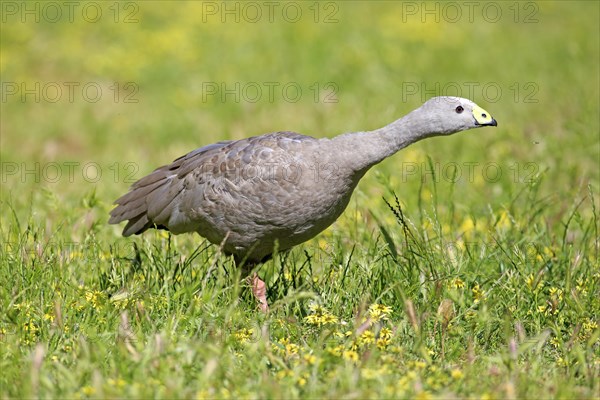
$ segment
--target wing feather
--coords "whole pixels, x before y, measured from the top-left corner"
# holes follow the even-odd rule
[[[123,232],[124,237],[141,233],[155,225],[163,225],[166,229],[169,218],[167,216],[176,197],[184,189],[181,179],[194,170],[201,167],[208,160],[218,155],[221,150],[231,142],[219,142],[195,150],[175,160],[170,164],[158,168],[150,174],[140,179],[131,186],[130,191],[115,201],[116,206],[110,213],[109,224],[116,224],[123,221],[129,220]]]
[[[291,132],[278,132],[235,141],[225,141],[202,147],[174,160],[171,164],[160,167],[133,184],[129,192],[115,201],[116,206],[110,213],[109,223],[114,224],[128,220],[123,232],[124,236],[141,233],[150,228],[168,229],[176,233],[181,233],[197,230],[203,221],[196,221],[197,209],[202,208],[206,190],[212,190],[211,195],[215,196],[215,188],[218,182],[223,182],[225,187],[229,182],[228,169],[242,167],[270,158],[274,151],[287,151],[292,144],[308,141],[316,141],[314,138]]]

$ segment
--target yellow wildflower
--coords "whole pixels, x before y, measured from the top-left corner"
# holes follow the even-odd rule
[[[551,259],[555,258],[555,253],[549,247],[545,246],[542,251],[542,253],[538,253],[536,257],[537,261],[544,261],[544,259]]]
[[[334,324],[338,322],[338,321],[337,317],[331,314],[324,314],[321,319],[323,325],[328,324]]]
[[[279,379],[284,379],[284,378],[293,376],[293,372],[289,369],[284,369],[277,372],[276,377]]]
[[[461,231],[465,233],[466,235],[466,233],[471,231],[474,230],[476,225],[474,220],[470,217],[467,217],[462,223],[459,229]]]
[[[386,327],[382,328],[379,334],[380,338],[385,339],[389,339],[391,338],[393,333],[392,330]]]
[[[475,304],[476,303],[478,303],[485,298],[485,294],[483,290],[481,290],[479,284],[476,284],[472,289],[473,296]]]
[[[357,352],[352,350],[347,350],[343,352],[343,358],[350,361],[355,362],[356,362],[359,360],[359,356]]]
[[[557,365],[560,366],[564,367],[568,366],[568,361],[566,360],[562,357],[558,357],[558,359],[556,361]]]
[[[377,347],[381,350],[385,349],[390,343],[390,339],[388,338],[382,338],[380,337],[377,341],[376,343]]]
[[[534,289],[535,278],[533,274],[534,273],[532,273],[527,276],[526,281],[527,286],[531,289]]]
[[[100,304],[100,300],[103,294],[102,292],[95,290],[91,291],[86,291],[85,293],[85,297],[86,301],[90,303],[92,307],[92,308],[97,309],[99,304]]]
[[[417,394],[415,398],[418,400],[428,400],[432,399],[432,395],[428,392],[426,391],[422,391],[418,393]]]
[[[375,342],[375,335],[372,331],[368,330],[367,330],[361,334],[359,338],[359,344],[361,345],[365,345],[370,344]]]
[[[558,288],[554,287],[551,287],[549,290],[550,295],[553,296],[557,297],[559,300],[563,300],[563,289]]]
[[[298,345],[293,343],[290,343],[285,346],[286,352],[289,355],[293,355],[297,354],[299,350],[299,346]]]
[[[593,320],[589,317],[584,320],[584,321],[582,325],[582,329],[579,335],[580,339],[583,340],[587,340],[598,327],[598,325],[597,321]]]
[[[109,386],[115,386],[121,388],[125,386],[126,385],[126,381],[120,378],[114,379],[110,378],[106,380]]]
[[[234,337],[241,343],[245,343],[249,341],[252,337],[254,333],[253,329],[242,328],[235,333],[234,332]]]
[[[92,396],[95,392],[95,388],[91,386],[87,385],[89,386],[84,386],[81,390],[82,394],[83,394],[86,396]]]
[[[325,310],[322,306],[316,303],[310,303],[308,307],[311,312],[320,314],[324,312]]]
[[[338,322],[338,318],[332,314],[328,312],[325,308],[317,304],[311,304],[308,309],[313,312],[304,318],[305,322],[306,322],[312,325],[322,326],[328,324],[334,324]]]
[[[375,322],[382,320],[388,320],[389,316],[392,311],[391,307],[380,304],[373,304],[369,307],[368,314],[369,318]]]
[[[303,357],[304,360],[310,365],[314,365],[317,361],[317,357],[312,354],[305,354]]]
[[[35,323],[35,322],[31,320],[27,322],[23,325],[24,332],[25,331],[29,332],[32,334],[38,333],[39,329]]]
[[[597,322],[588,317],[584,323],[583,324],[583,330],[586,331],[592,331],[598,328],[598,326]]]
[[[341,356],[342,354],[343,346],[340,345],[326,349],[332,355],[337,356]]]
[[[457,277],[449,284],[450,288],[455,288],[460,289],[464,288],[465,284],[461,279]]]
[[[457,380],[461,379],[464,375],[462,371],[460,369],[456,368],[455,368],[450,371],[450,374],[452,378]]]

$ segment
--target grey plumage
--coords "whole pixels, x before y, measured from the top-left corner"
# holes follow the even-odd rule
[[[282,252],[313,237],[333,223],[345,209],[356,185],[369,168],[408,145],[427,137],[448,134],[481,126],[496,125],[496,121],[482,109],[469,100],[452,97],[438,97],[429,100],[424,105],[402,118],[382,128],[373,131],[344,134],[330,139],[318,139],[290,132],[277,132],[235,141],[225,141],[209,145],[193,151],[160,168],[133,184],[130,191],[115,202],[117,206],[111,212],[110,224],[128,221],[122,235],[139,234],[152,227],[167,229],[175,234],[195,231],[215,244],[221,244],[226,237],[224,252],[233,255],[238,263],[244,259],[252,265],[270,256],[276,246]]]

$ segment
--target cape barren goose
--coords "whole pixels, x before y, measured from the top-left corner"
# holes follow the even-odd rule
[[[461,131],[486,126],[497,126],[496,120],[487,112],[468,99],[453,97],[434,97],[407,115],[377,130],[342,134],[331,139],[325,138],[320,139],[291,132],[277,132],[235,141],[223,141],[197,149],[156,170],[133,184],[129,192],[115,201],[116,206],[110,213],[110,224],[127,221],[122,235],[140,234],[150,228],[165,229],[175,234],[195,232],[217,245],[221,245],[225,253],[233,256],[237,266],[242,267],[245,275],[249,275],[255,265],[269,259],[274,250],[283,251],[311,239],[333,223],[345,209],[358,182],[371,167],[416,141],[430,137],[448,135]],[[268,311],[265,283],[255,273],[248,277],[262,311]]]

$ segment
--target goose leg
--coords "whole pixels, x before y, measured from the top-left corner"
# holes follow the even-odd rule
[[[257,273],[253,273],[248,279],[252,287],[252,291],[254,295],[257,299],[259,303],[259,307],[261,311],[265,313],[269,311],[266,295],[266,284],[259,277]]]
[[[258,301],[260,310],[265,313],[269,311],[268,303],[266,296],[266,285],[264,281],[260,279],[260,278],[256,272],[252,272],[254,265],[253,263],[249,263],[243,264],[239,259],[235,258],[236,265],[239,267],[241,264],[243,276],[246,276],[246,280],[251,287],[253,295],[255,296]]]

